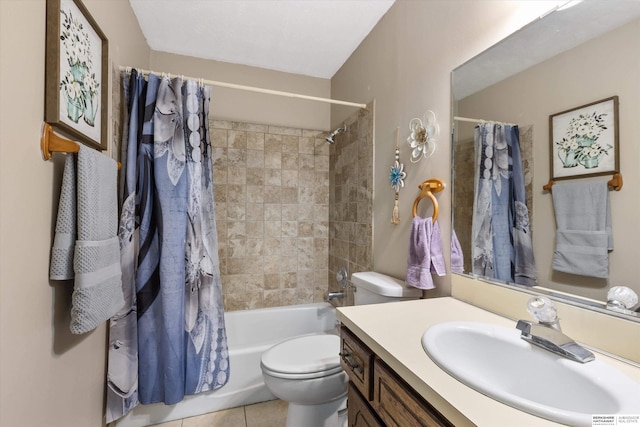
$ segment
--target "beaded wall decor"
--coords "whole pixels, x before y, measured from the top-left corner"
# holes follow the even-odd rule
[[[391,168],[389,179],[392,187],[395,191],[395,199],[391,222],[393,224],[399,224],[400,220],[399,215],[399,207],[398,203],[399,199],[399,190],[404,187],[404,180],[406,177],[406,173],[404,170],[404,164],[399,162],[400,154],[398,142],[399,136],[399,128],[396,128],[396,139],[395,158],[395,162]]]

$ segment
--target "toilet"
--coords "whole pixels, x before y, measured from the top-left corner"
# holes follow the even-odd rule
[[[261,367],[266,387],[277,397],[288,402],[287,427],[342,427],[347,425],[346,410],[346,401],[348,377],[340,365],[340,337],[333,334],[315,334],[290,339],[275,345],[263,353],[261,360]],[[375,272],[361,272],[352,274],[352,281],[355,287],[354,298],[355,305],[393,302],[420,298],[421,290],[407,286],[403,281]]]

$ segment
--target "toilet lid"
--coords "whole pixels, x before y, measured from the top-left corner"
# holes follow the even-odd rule
[[[340,340],[339,336],[330,334],[322,334],[320,335],[313,335],[295,338],[285,341],[272,347],[263,353],[261,360],[263,367],[273,372],[278,372],[286,374],[305,374],[317,372],[334,371],[341,371],[339,354],[340,348]]]

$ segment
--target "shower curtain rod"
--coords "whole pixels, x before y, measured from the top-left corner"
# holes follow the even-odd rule
[[[274,90],[250,86],[236,84],[185,76],[179,76],[183,79],[198,81],[207,85],[237,89],[247,91],[267,94],[315,101],[341,105],[362,108],[366,108],[366,104],[357,103],[339,100],[330,99],[295,93]],[[155,73],[154,71],[144,70],[139,68],[135,68],[139,73],[146,76],[151,73]],[[131,71],[134,67],[130,67],[120,66],[120,71]],[[159,73],[162,74],[167,74],[170,76],[172,75],[168,73]]]
[[[503,125],[507,125],[516,126],[516,124],[512,123],[499,122],[497,121],[489,120],[477,119],[454,116],[454,120],[457,121],[475,123],[484,123],[491,122]]]

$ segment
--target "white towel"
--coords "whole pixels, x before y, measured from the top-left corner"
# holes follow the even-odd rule
[[[71,333],[78,334],[88,332],[115,314],[124,304],[121,281],[119,243],[117,235],[117,165],[113,160],[90,148],[80,146],[76,168],[74,156],[69,153],[66,158],[50,269],[50,278],[54,280],[66,280],[75,278],[71,312]]]
[[[591,182],[556,183],[553,188],[553,201],[557,227],[556,234],[556,248],[553,259],[553,269],[557,271],[599,278],[608,278],[608,252],[613,249],[611,226],[611,218],[608,187],[606,181]]]

